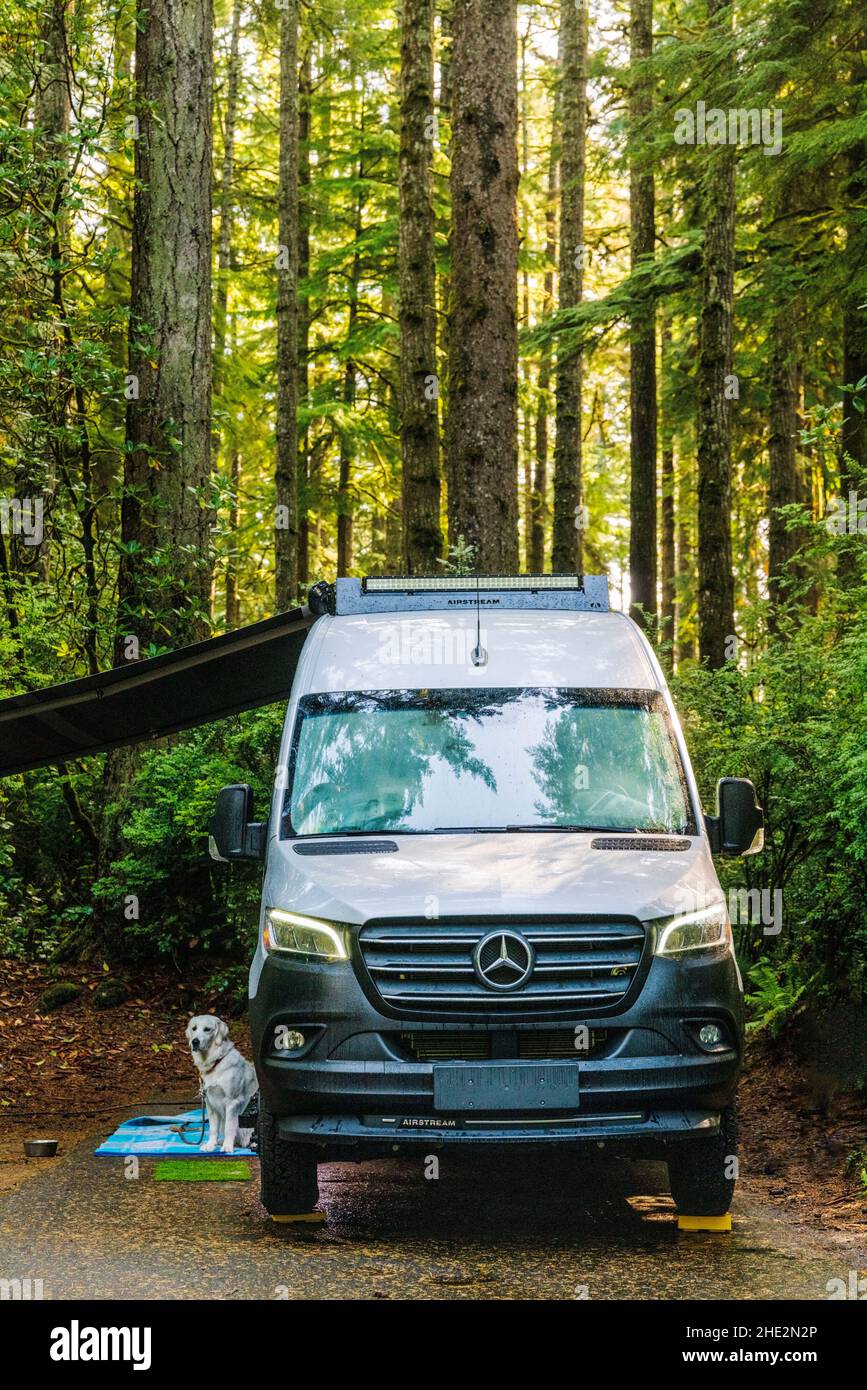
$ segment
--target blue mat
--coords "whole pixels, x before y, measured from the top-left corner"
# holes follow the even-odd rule
[[[236,1147],[232,1155],[222,1154],[219,1149],[203,1155],[199,1146],[189,1141],[198,1137],[201,1125],[201,1110],[195,1109],[172,1115],[135,1117],[125,1121],[94,1151],[97,1156],[124,1156],[131,1155],[161,1157],[223,1158],[256,1157],[255,1149]],[[187,1123],[187,1142],[172,1128]],[[208,1140],[208,1126],[206,1121],[203,1143]]]

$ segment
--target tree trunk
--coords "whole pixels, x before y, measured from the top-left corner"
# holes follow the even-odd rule
[[[223,384],[228,298],[228,283],[231,266],[234,219],[234,188],[235,140],[241,69],[240,49],[241,21],[243,10],[242,0],[234,0],[232,13],[230,49],[227,77],[223,156],[219,202],[217,267],[218,271],[214,321],[213,393],[215,397],[222,393]],[[219,436],[215,435],[215,459],[219,449]]]
[[[690,598],[685,581],[688,575],[691,579],[695,572],[696,560],[692,538],[694,522],[692,503],[685,473],[685,464],[681,458],[677,480],[676,570],[680,580],[676,596],[676,636],[675,651],[678,670],[683,662],[695,659],[696,647],[690,619]]]
[[[768,552],[768,586],[771,603],[770,626],[775,627],[775,610],[785,598],[786,588],[781,582],[799,543],[798,533],[788,528],[779,514],[779,508],[799,502],[801,498],[796,444],[798,421],[799,373],[797,356],[795,315],[787,307],[775,316],[769,340],[770,352],[769,370],[770,426],[768,441],[769,467],[768,505],[769,515]]]
[[[451,298],[451,275],[452,235],[451,218],[448,214],[447,226],[443,230],[448,242],[448,267],[440,272],[438,290],[439,313],[438,318],[439,388],[439,406],[441,438],[447,441],[449,329],[449,318]],[[453,16],[454,0],[441,0],[438,6],[439,28],[438,56],[440,83],[437,99],[438,109],[438,142],[441,148],[445,142],[444,123],[448,122],[450,127],[453,96],[452,79]],[[446,497],[450,498],[452,491],[449,453],[445,448],[442,460]]]
[[[358,193],[356,199],[353,235],[353,250],[348,289],[349,306],[347,324],[347,340],[349,351],[344,367],[342,400],[346,408],[346,417],[350,418],[356,397],[356,365],[351,353],[358,322],[358,301],[361,270],[360,239],[363,228],[364,200],[363,190],[364,172],[363,160],[359,159],[357,170]],[[337,575],[347,576],[352,565],[353,547],[353,501],[351,488],[354,447],[351,431],[344,429],[340,435],[338,474],[337,521]],[[363,133],[365,117],[362,103],[361,128]]]
[[[533,395],[533,374],[531,361],[525,360],[519,364],[520,377],[523,383],[523,407],[519,388],[518,474],[517,478],[518,500],[519,557],[521,553],[520,535],[523,529],[524,543],[524,572],[528,569],[528,561],[533,461],[533,422],[531,406]],[[519,190],[526,189],[526,182],[529,172],[529,106],[527,86],[527,57],[528,31],[525,26],[519,37],[519,64],[518,73],[519,95],[518,118],[519,150]],[[526,262],[520,269],[519,333],[530,326],[530,288],[528,268]],[[518,203],[518,225],[519,245],[527,249],[529,242],[529,217],[526,198],[521,196]]]
[[[461,533],[475,548],[475,566],[481,570],[511,574],[518,569],[517,444],[517,35],[516,0],[455,0],[452,69],[453,97],[452,220],[452,290],[449,343],[447,448],[450,462],[449,535],[453,544]]]
[[[528,568],[531,573],[540,574],[544,572],[545,558],[545,527],[547,480],[549,450],[548,429],[548,398],[551,376],[551,348],[546,345],[540,360],[537,384],[537,409],[535,425],[535,467],[531,500]],[[545,270],[543,286],[543,320],[551,315],[554,305],[554,268],[557,256],[556,207],[558,176],[557,144],[558,140],[556,109],[552,119],[545,212]]]
[[[659,634],[662,643],[672,643],[670,665],[674,665],[675,619],[675,531],[676,527],[674,450],[670,422],[663,419],[661,458],[661,504],[660,511],[661,533],[661,620]],[[664,372],[670,351],[671,333],[668,324],[664,323],[661,335],[662,362]]]
[[[231,21],[230,51],[227,74],[223,156],[219,198],[217,266],[218,270],[214,318],[213,395],[215,400],[223,394],[225,374],[228,307],[228,287],[231,268],[234,221],[234,187],[235,137],[241,70],[240,46],[242,7],[241,0],[234,0]],[[225,626],[228,631],[238,626],[239,604],[237,564],[237,529],[239,521],[239,500],[240,454],[236,443],[231,446],[230,473],[231,499],[228,518],[229,550],[225,564]],[[213,464],[217,467],[221,443],[219,427],[213,430]]]
[[[654,301],[649,298],[635,307],[631,321],[630,350],[630,580],[632,615],[657,613],[657,542],[656,471],[657,423],[655,315]],[[636,151],[648,137],[653,104],[651,80],[644,67],[652,56],[653,0],[631,0],[629,121],[632,150],[630,162],[630,259],[632,273],[655,256],[655,210],[654,179],[646,153]]]
[[[726,658],[728,641],[734,634],[734,593],[731,534],[731,393],[735,204],[735,155],[732,147],[720,144],[707,151],[703,181],[704,244],[702,253],[697,436],[698,482],[699,654],[714,669],[722,666]],[[732,0],[707,0],[709,37],[719,43],[728,40],[732,24]]]
[[[434,574],[442,551],[436,357],[436,283],[431,173],[434,127],[433,56],[434,0],[402,0],[401,22],[399,198],[400,202],[399,257],[400,335],[400,428],[402,471],[403,540],[404,564],[408,575]]]
[[[66,143],[70,121],[69,76],[67,69],[67,0],[48,0],[42,13],[38,61],[34,75],[33,120],[39,132],[34,148],[39,160],[37,198],[44,212],[35,234],[47,297],[58,310],[63,302],[63,282],[68,255],[68,151]],[[45,442],[28,461],[15,468],[15,494],[20,497],[42,497],[46,518],[39,544],[25,546],[19,537],[10,537],[9,556],[12,568],[23,577],[49,579],[53,501],[64,465],[65,435],[71,386],[68,370],[58,365],[57,377],[47,385],[44,402]],[[46,321],[52,340],[52,356],[60,365],[70,334],[65,313],[57,312]]]
[[[843,306],[843,384],[853,388],[867,377],[867,311],[857,271],[867,263],[867,221],[863,210],[867,201],[867,142],[859,142],[849,154],[849,174],[846,199],[850,211],[846,233],[846,261],[850,271]],[[841,490],[848,505],[848,490],[863,488],[867,465],[867,390],[863,386],[859,394],[863,410],[856,409],[851,391],[844,394],[842,437],[844,456],[841,462]],[[851,468],[845,455],[854,462],[855,468]]]
[[[237,535],[240,518],[240,497],[241,465],[240,450],[235,445],[231,451],[230,472],[231,498],[229,513],[229,530],[232,549],[225,568],[225,627],[228,632],[240,626],[240,599],[238,581],[236,553],[237,549]]]
[[[212,17],[210,4],[188,5],[179,0],[152,0],[136,34],[136,77],[139,135],[136,145],[136,186],[133,222],[129,362],[139,396],[128,401],[127,413],[116,663],[125,661],[124,635],[135,634],[143,653],[149,645],[178,646],[205,635],[210,589],[210,512],[206,491],[210,471],[211,341],[211,171]]]
[[[126,638],[135,636],[141,656],[151,646],[178,647],[206,636],[211,585],[210,510],[206,494],[211,462],[211,341],[212,13],[210,4],[188,5],[182,0],[152,0],[137,27],[135,74],[139,135],[136,141],[129,346],[129,368],[136,391],[127,405],[115,665],[130,658]],[[96,878],[104,878],[120,850],[121,801],[137,764],[137,749],[120,749],[106,756]],[[97,903],[96,931],[109,948],[123,933],[121,904],[103,899]]]
[[[298,279],[300,288],[306,282],[310,271],[310,190],[311,176],[310,153],[312,73],[312,39],[308,38],[299,71],[298,193]],[[303,590],[310,580],[309,462],[309,429],[299,427],[298,442],[298,472],[299,488],[298,511],[298,587]],[[300,406],[305,402],[309,391],[309,347],[311,312],[307,295],[299,293],[298,306],[297,401]]]
[[[587,72],[588,20],[584,0],[561,0],[562,73],[560,96],[562,131],[561,158],[561,202],[559,268],[559,307],[564,310],[579,305],[583,296],[585,172],[587,105]],[[554,573],[581,572],[582,563],[582,523],[580,514],[582,479],[582,360],[580,351],[570,353],[558,348],[556,368],[556,435],[554,457],[554,497],[552,567]]]
[[[275,535],[275,600],[278,613],[294,605],[298,586],[297,374],[298,334],[297,290],[298,286],[298,72],[297,49],[298,21],[297,0],[286,0],[281,12],[280,49],[279,178],[279,246],[277,309],[276,524]]]

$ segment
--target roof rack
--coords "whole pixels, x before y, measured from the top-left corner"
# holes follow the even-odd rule
[[[447,576],[424,577],[401,576],[336,579],[336,615],[415,611],[450,610],[476,607],[477,603],[487,609],[510,609],[609,612],[608,582],[606,576],[554,575],[509,576],[505,575]]]

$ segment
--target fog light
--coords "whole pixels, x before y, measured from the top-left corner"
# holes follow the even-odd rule
[[[275,1030],[274,1051],[279,1052],[291,1052],[298,1051],[305,1047],[306,1041],[305,1035],[300,1031],[290,1029],[280,1024]]]
[[[718,1024],[712,1023],[707,1023],[701,1027],[698,1037],[701,1043],[706,1046],[717,1046],[724,1041],[724,1035],[722,1030]]]

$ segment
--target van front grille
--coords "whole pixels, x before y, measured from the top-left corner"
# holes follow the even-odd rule
[[[400,1040],[403,1050],[415,1060],[422,1062],[496,1060],[549,1060],[558,1059],[583,1060],[597,1055],[608,1039],[607,1030],[590,1030],[588,1036],[580,1039],[580,1051],[576,1046],[576,1033],[570,1028],[555,1029],[493,1030],[427,1030],[401,1033]]]
[[[509,1014],[568,1010],[572,1013],[597,1012],[619,1005],[626,995],[638,970],[645,943],[645,929],[637,919],[466,921],[370,921],[360,930],[359,945],[365,969],[383,1001],[397,1011],[446,1013],[479,1012]],[[496,989],[485,983],[475,964],[476,948],[485,937],[502,933],[519,935],[529,947],[533,965],[523,983],[513,990]],[[482,952],[482,964],[499,953],[496,939]]]

